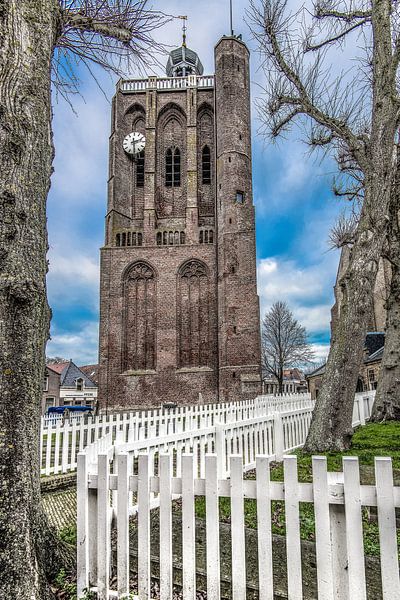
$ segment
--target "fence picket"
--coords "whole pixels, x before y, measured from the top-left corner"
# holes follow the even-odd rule
[[[349,592],[349,597],[353,600],[366,600],[366,586],[363,535],[360,486],[360,478],[358,457],[344,457],[343,462],[344,484],[344,492],[346,527],[346,533],[348,564]]]
[[[379,535],[382,581],[382,588],[383,600],[392,600],[395,598],[400,598],[400,588],[397,543],[396,526],[396,518],[393,494],[393,484],[392,463],[391,458],[375,458],[375,472],[378,514]]]
[[[220,600],[220,561],[219,538],[219,503],[218,490],[217,457],[214,455],[207,455],[205,463],[205,472],[206,476],[205,481],[206,507],[206,555],[207,577],[207,600]]]
[[[108,453],[100,453],[98,456],[98,508],[97,512],[98,528],[97,572],[98,586],[98,600],[108,600],[110,568],[110,554],[111,550],[110,529],[109,483],[110,466],[109,465]]]
[[[233,600],[245,600],[246,596],[246,565],[245,542],[244,517],[243,473],[243,463],[242,456],[231,456],[230,463],[231,520],[232,568],[232,596]]]
[[[172,464],[172,456],[169,454],[162,454],[159,456],[160,464],[159,476],[160,484],[160,577],[160,600],[170,600],[172,597],[172,589],[173,583],[172,574],[173,570],[172,559],[172,513],[171,490]]]
[[[302,571],[301,554],[300,531],[299,506],[297,469],[297,456],[284,456],[284,486],[285,508],[286,536],[287,565],[288,587],[288,597],[292,600],[303,600],[302,585]]]
[[[315,526],[317,570],[317,583],[319,596],[325,600],[334,600],[331,543],[329,506],[328,485],[327,462],[326,457],[312,456],[313,491]]]
[[[117,569],[118,591],[122,598],[129,595],[129,467],[129,458],[127,453],[119,453],[117,459],[118,484],[117,495],[118,493],[117,513]]]
[[[269,458],[265,456],[256,456],[256,480],[257,514],[258,544],[259,594],[259,600],[273,600],[274,596],[272,550],[271,510],[270,485]]]
[[[139,600],[148,600],[150,596],[150,502],[149,457],[144,454],[140,454],[138,458],[138,510],[138,590]]]
[[[183,598],[186,600],[196,600],[196,570],[195,547],[195,523],[194,500],[194,485],[193,456],[184,454],[182,457],[182,546],[185,550],[182,557],[183,577]]]

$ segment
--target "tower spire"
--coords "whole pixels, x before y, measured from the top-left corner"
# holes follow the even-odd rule
[[[182,30],[182,47],[185,47],[186,49],[186,41],[187,23],[187,19],[188,19],[187,15],[180,15],[177,17],[183,21]]]

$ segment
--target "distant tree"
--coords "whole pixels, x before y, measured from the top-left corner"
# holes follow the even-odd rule
[[[310,345],[307,341],[307,336],[306,329],[297,322],[289,308],[285,302],[278,301],[274,303],[269,312],[266,313],[262,324],[262,366],[264,372],[276,378],[278,382],[278,393],[282,395],[283,387],[283,378],[285,369],[301,366],[312,361],[315,356]]]
[[[69,556],[49,527],[40,499],[39,438],[45,351],[45,345],[49,335],[50,312],[46,294],[47,251],[46,206],[54,153],[52,132],[51,77],[63,95],[78,89],[74,66],[81,62],[90,69],[95,62],[115,74],[153,61],[159,46],[153,39],[153,30],[168,20],[164,15],[148,7],[145,0],[3,0],[0,4],[0,233],[0,578],[0,598],[14,600],[47,600],[53,596],[48,583],[69,560]]]

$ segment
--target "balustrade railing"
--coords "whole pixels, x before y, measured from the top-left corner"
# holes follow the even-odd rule
[[[191,87],[204,88],[214,88],[214,75],[204,75],[202,76],[190,75],[185,77],[151,77],[144,79],[120,80],[118,86],[120,91],[126,93],[146,91],[148,89],[155,89],[164,91],[186,89]]]

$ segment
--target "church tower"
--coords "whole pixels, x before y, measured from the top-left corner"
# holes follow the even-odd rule
[[[255,222],[252,196],[249,66],[249,53],[245,44],[235,36],[224,36],[215,47],[215,76],[205,76],[199,56],[184,44],[170,53],[165,77],[119,81],[113,101],[105,243],[101,251],[99,381],[99,403],[102,410],[157,406],[165,402],[187,403],[229,401],[255,397],[260,391],[260,327],[258,298],[256,288]]]

